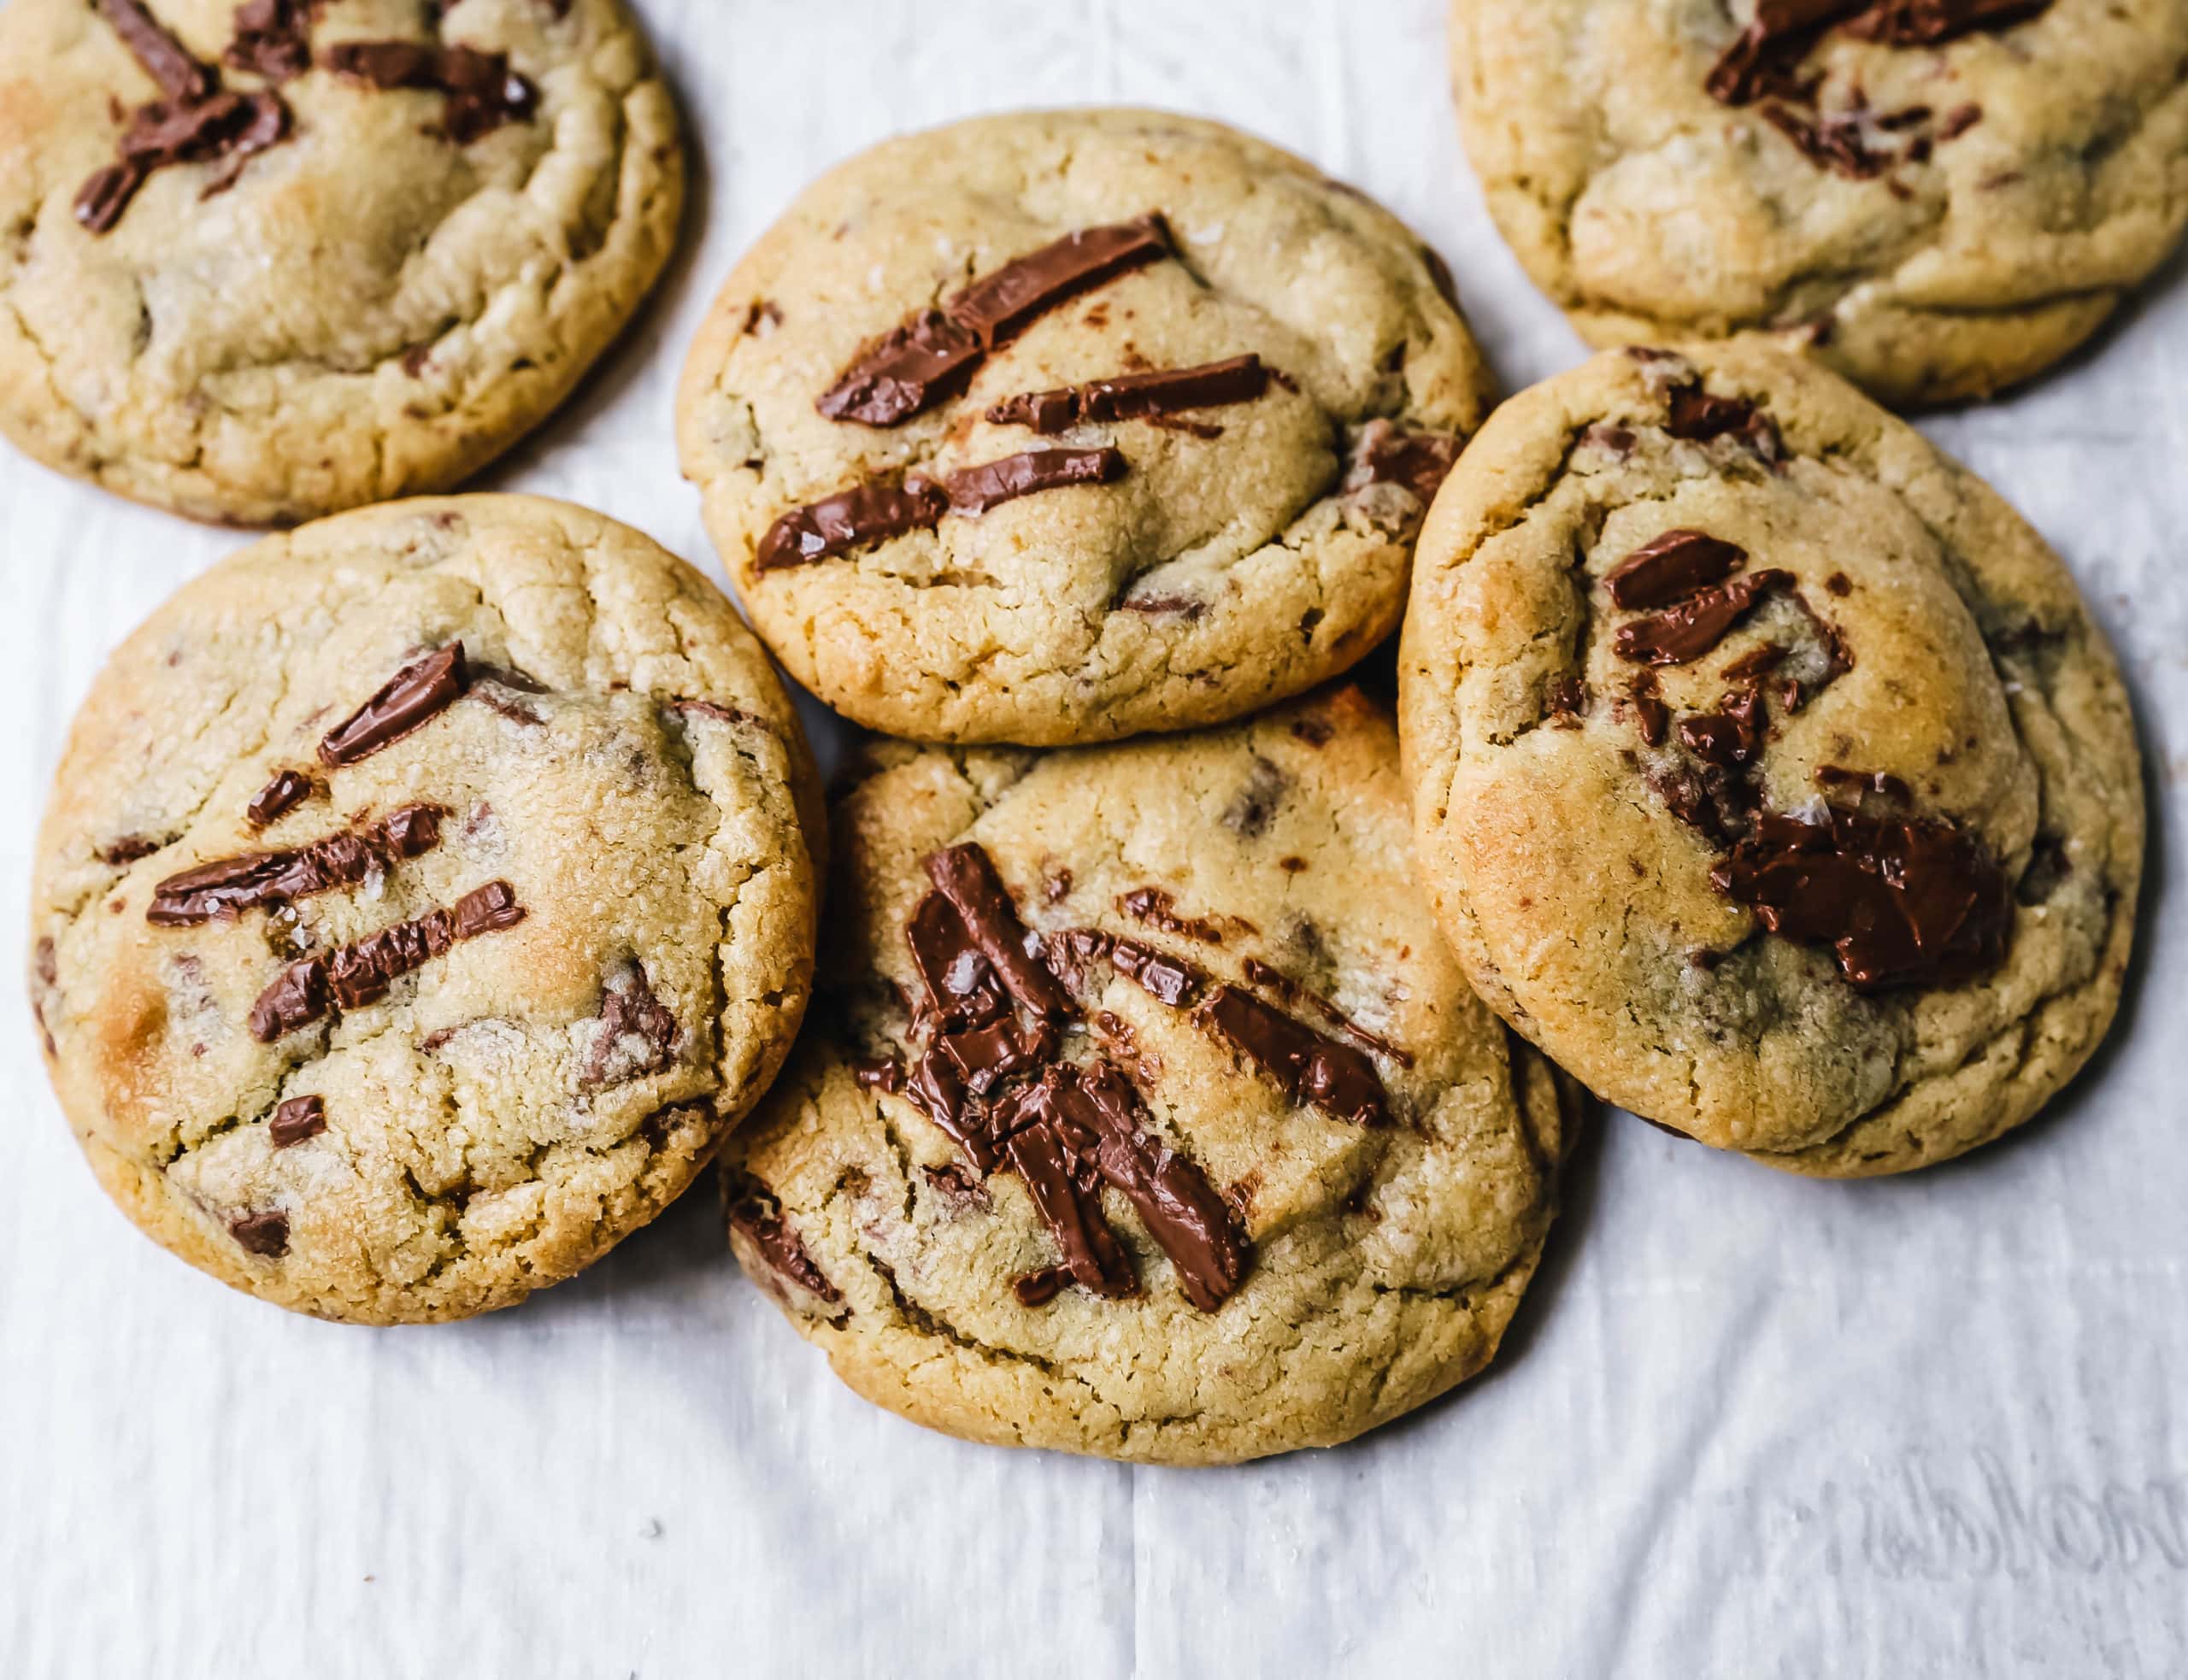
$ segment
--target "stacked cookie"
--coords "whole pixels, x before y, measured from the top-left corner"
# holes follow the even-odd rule
[[[1999,289],[1959,225],[1968,203],[2005,219],[1985,250],[2032,250],[2045,217],[2148,197],[2148,171],[2096,161],[2025,196],[1977,171],[2046,163],[2098,101],[2178,167],[2174,105],[2100,28],[2073,90],[2039,90],[2014,56],[2074,7],[1759,3],[1751,15],[1460,0],[1453,13],[1468,130],[1514,238],[1590,334],[1737,340],[1615,350],[1498,408],[1444,264],[1386,212],[1291,156],[1216,125],[1133,110],[994,117],[885,144],[815,183],[732,273],[690,353],[677,413],[681,461],[758,639],[709,583],[633,532],[560,503],[485,496],[367,507],[257,544],[184,590],[118,652],[78,720],[40,841],[31,990],[57,1089],[99,1178],[138,1224],[203,1270],[287,1307],[364,1323],[462,1316],[570,1275],[661,1210],[720,1151],[730,1246],[848,1383],[884,1407],[968,1437],[1167,1462],[1219,1462],[1349,1439],[1487,1366],[1544,1251],[1583,1085],[1701,1143],[1828,1177],[1897,1172],[1958,1154],[2028,1118],[2081,1066],[2114,1013],[2142,864],[2140,761],[2114,663],[2061,562],[1997,496],[1787,339],[1897,398],[1987,388],[2062,352],[2179,232],[2179,192],[2122,237],[2060,237]],[[277,0],[221,8],[221,41],[173,34],[136,0],[20,0],[2,24],[38,62],[147,101],[105,126],[46,112],[0,359],[0,416],[47,458],[183,510],[270,522],[450,480],[503,447],[564,390],[659,268],[678,178],[666,102],[612,0],[467,0],[420,24]],[[1606,228],[1689,192],[1700,230],[1747,221],[1719,177],[1796,206],[1814,241],[1681,266],[1659,238],[1605,279]],[[277,277],[314,240],[338,155],[370,132],[402,164],[355,221],[356,296],[285,315]],[[869,731],[824,816],[811,756],[760,643],[819,697]],[[1403,626],[1397,716],[1344,677]],[[1870,212],[1917,204],[1856,262],[1815,228]],[[94,302],[75,337],[38,326],[61,285]],[[1617,100],[1589,79],[1612,63],[1647,71]]]

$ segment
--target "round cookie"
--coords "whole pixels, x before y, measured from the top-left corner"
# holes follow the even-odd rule
[[[285,525],[396,495],[449,488],[478,470],[549,414],[630,317],[667,261],[680,214],[684,168],[673,101],[621,0],[13,0],[0,14],[0,431],[38,460],[128,496],[202,519],[250,526]]]
[[[770,1082],[798,1027],[811,984],[816,889],[805,835],[818,815],[818,784],[791,707],[756,643],[715,587],[638,533],[580,508],[529,497],[472,496],[365,509],[256,544],[182,590],[115,653],[75,721],[39,839],[32,909],[32,996],[60,1101],[100,1181],[132,1220],[183,1259],[240,1289],[321,1317],[369,1324],[452,1319],[509,1304],[579,1271],[666,1207]]]
[[[1297,158],[1224,126],[1163,114],[1100,109],[991,117],[889,142],[813,185],[733,270],[688,358],[678,414],[684,472],[703,490],[706,522],[756,628],[796,677],[832,707],[869,727],[916,739],[1062,746],[1226,720],[1307,689],[1356,661],[1397,626],[1418,520],[1487,402],[1489,380],[1439,261],[1386,212]]]
[[[1401,653],[1401,721],[1423,880],[1476,988],[1518,1029],[1601,1096],[1709,1143],[1812,1175],[1858,1177],[1926,1166],[1986,1142],[2028,1118],[2080,1067],[2114,1018],[2132,942],[2144,838],[2141,772],[2128,705],[2111,653],[2059,560],[1995,493],[1841,380],[1804,360],[1750,345],[1609,353],[1507,403],[1468,450],[1425,528]]]
[[[1887,403],[1913,406],[1984,396],[2038,373],[2084,342],[2174,247],[2188,217],[2188,9],[2173,0],[1452,0],[1453,68],[1464,135],[1494,215],[1532,275],[1592,344],[1610,346],[1765,331],[1815,354]]]
[[[732,1242],[746,1269],[861,1395],[920,1423],[973,1439],[1176,1464],[1231,1461],[1347,1439],[1425,1402],[1487,1366],[1532,1273],[1554,1213],[1557,1166],[1577,1117],[1560,1100],[1577,1093],[1474,998],[1438,935],[1409,871],[1406,810],[1391,722],[1356,690],[1344,689],[1218,731],[1040,755],[889,746],[838,809],[831,949],[841,990],[824,994],[809,1043],[724,1159]]]

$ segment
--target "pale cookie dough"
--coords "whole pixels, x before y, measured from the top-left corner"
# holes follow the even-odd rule
[[[2038,373],[2085,341],[2175,246],[2188,220],[2188,8],[2174,0],[1452,0],[1455,83],[1467,145],[1496,218],[1529,272],[1592,344],[1607,346],[1764,331],[1813,353],[1889,404],[1910,406],[1984,396]]]
[[[60,1101],[100,1181],[132,1220],[187,1261],[236,1287],[292,1309],[361,1324],[447,1319],[507,1305],[576,1272],[666,1207],[768,1085],[797,1031],[811,985],[816,888],[805,834],[818,814],[816,779],[791,707],[756,643],[714,585],[639,534],[594,514],[534,497],[469,496],[366,509],[257,543],[184,589],[116,652],[76,720],[39,838],[32,908],[32,998]]]
[[[1842,1178],[1897,1172],[1957,1155],[2027,1119],[2081,1067],[2114,1016],[2132,938],[2144,840],[2141,768],[2127,702],[2111,652],[2058,559],[1993,491],[1830,373],[1757,345],[1609,353],[1512,401],[1488,425],[1444,490],[1425,531],[1401,652],[1401,721],[1422,874],[1473,983],[1508,1020],[1601,1096],[1702,1140],[1800,1172]]]
[[[673,101],[621,0],[12,0],[0,13],[0,431],[37,459],[126,496],[212,521],[281,526],[397,495],[449,488],[476,472],[550,413],[632,315],[668,257],[680,215],[684,162]],[[134,194],[115,175],[127,153],[144,162]]]
[[[1218,731],[1036,756],[887,745],[838,810],[831,981],[807,1046],[724,1159],[732,1241],[746,1269],[862,1395],[921,1424],[976,1440],[1178,1464],[1230,1461],[1345,1440],[1426,1402],[1488,1365],[1542,1254],[1578,1093],[1475,999],[1437,933],[1409,869],[1405,802],[1388,714],[1349,688]]]
[[[756,628],[796,677],[832,706],[868,726],[915,739],[1058,746],[1227,720],[1349,667],[1397,626],[1418,520],[1454,454],[1485,413],[1490,383],[1439,261],[1387,213],[1295,157],[1228,128],[1166,114],[1103,109],[988,118],[888,142],[815,184],[733,270],[688,358],[678,415],[684,472],[703,490],[706,522]],[[1142,376],[1184,369],[1209,374],[1195,390],[1148,393]]]

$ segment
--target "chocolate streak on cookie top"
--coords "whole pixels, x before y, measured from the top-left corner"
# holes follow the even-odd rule
[[[197,59],[153,17],[140,0],[95,0],[100,14],[135,57],[168,102],[183,105],[211,98],[220,85],[216,72]]]
[[[384,930],[328,954],[292,962],[262,994],[250,1011],[249,1025],[255,1038],[269,1043],[331,1011],[361,1007],[384,996],[394,979],[446,953],[456,943],[518,925],[526,915],[508,882],[496,881],[465,895],[454,905]]]
[[[986,354],[1015,337],[1040,314],[1099,284],[1172,254],[1168,234],[1159,216],[1152,214],[1133,220],[1076,232],[1014,261],[956,295],[941,309],[922,309],[865,348],[816,405],[824,417],[880,427],[893,426],[961,391]]]
[[[365,881],[373,872],[430,852],[439,843],[441,808],[427,803],[402,808],[378,824],[326,837],[297,849],[250,854],[208,862],[160,881],[146,911],[146,920],[156,926],[181,927],[237,918],[244,911],[287,902]]]
[[[1207,1025],[1275,1079],[1294,1101],[1307,1101],[1351,1123],[1373,1127],[1389,1119],[1384,1090],[1373,1064],[1362,1051],[1321,1036],[1242,989],[1222,984],[1214,989],[1195,1011],[1195,1019]]]
[[[349,41],[328,46],[320,61],[336,74],[384,90],[407,89],[438,91],[446,96],[444,121],[449,138],[464,147],[507,123],[530,120],[538,108],[538,91],[526,78],[510,68],[506,54],[486,52],[467,46],[403,41]]]
[[[1352,462],[1341,487],[1344,494],[1353,495],[1379,484],[1397,484],[1410,491],[1425,508],[1432,502],[1459,455],[1459,440],[1443,434],[1407,432],[1386,419],[1377,419],[1363,428],[1355,449]]]
[[[915,473],[898,486],[874,484],[860,485],[797,508],[778,518],[764,535],[756,551],[756,568],[763,572],[819,561],[917,530],[935,528],[947,514],[974,518],[1006,502],[1056,488],[1113,482],[1127,470],[1123,455],[1112,448],[1081,449],[1042,449],[961,469],[938,481]]]
[[[1412,1054],[1377,1034],[1358,1025],[1338,1007],[1319,993],[1259,959],[1249,956],[1243,966],[1248,983],[1274,993],[1288,1004],[1307,1003],[1340,1034],[1364,1049],[1385,1055],[1403,1068],[1409,1069],[1415,1065]]]
[[[842,1304],[843,1295],[815,1263],[798,1237],[783,1217],[779,1204],[771,1193],[756,1185],[731,1206],[727,1216],[731,1226],[745,1236],[773,1272],[786,1280],[831,1306]]]
[[[1260,399],[1269,387],[1268,371],[1256,354],[1197,366],[1122,375],[1011,397],[990,408],[985,417],[992,424],[1025,426],[1043,435],[1056,435],[1081,423],[1157,419],[1197,409],[1232,405]]]
[[[253,73],[277,84],[304,73],[311,67],[310,30],[315,11],[326,0],[247,0],[236,15],[233,38],[223,55],[224,62],[232,68]]]
[[[329,767],[344,767],[356,764],[425,725],[462,695],[469,684],[463,645],[459,640],[402,668],[356,711],[323,738],[318,747],[318,757]]]

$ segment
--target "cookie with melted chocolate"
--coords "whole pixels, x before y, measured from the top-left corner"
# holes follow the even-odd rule
[[[1418,1406],[1487,1365],[1536,1266],[1556,1206],[1558,1167],[1575,1121],[1571,1087],[1473,996],[1423,905],[1407,863],[1407,814],[1391,720],[1349,688],[1225,729],[1037,755],[885,746],[838,807],[828,996],[793,1070],[725,1154],[732,1243],[746,1270],[862,1395],[918,1421],[970,1438],[1170,1463],[1224,1462],[1346,1439]]]
[[[799,680],[857,722],[908,739],[1053,746],[1218,723],[1304,690],[1356,662],[1397,626],[1414,534],[1445,472],[1486,408],[1489,380],[1439,261],[1387,213],[1290,155],[1219,125],[1145,111],[1092,110],[986,118],[888,142],[817,182],[735,267],[688,357],[678,411],[683,470],[702,490],[707,526],[756,628]]]
[[[1983,397],[2039,373],[2089,338],[2177,245],[2188,216],[2180,180],[2188,162],[2188,9],[2172,0],[1454,0],[1450,3],[1453,68],[1462,128],[1493,214],[1532,275],[1592,344],[1607,346],[1762,332],[1812,353],[1893,407]]]
[[[673,100],[623,0],[469,0],[460,5],[328,4],[323,0],[11,0],[0,17],[0,207],[10,259],[0,267],[0,432],[37,459],[135,499],[223,524],[281,526],[384,498],[455,487],[548,416],[634,314],[668,257],[680,216],[684,156]]]
[[[1473,984],[1508,1020],[1602,1096],[1705,1142],[1804,1173],[1856,1177],[1900,1171],[1957,1155],[2027,1119],[2083,1065],[2114,1018],[2132,940],[2143,851],[2142,767],[2114,657],[2060,561],[1992,490],[1837,377],[1803,359],[1756,345],[1609,353],[1508,403],[1463,458],[1424,534],[1401,654],[1401,716],[1422,873]]]
[[[40,834],[32,902],[31,995],[56,1091],[97,1178],[133,1221],[188,1262],[290,1309],[361,1324],[448,1319],[506,1305],[579,1270],[665,1208],[771,1080],[800,1022],[813,966],[817,782],[791,707],[756,641],[713,584],[635,532],[574,507],[527,497],[476,496],[403,502],[342,516],[251,547],[184,589],[116,652],[78,715]]]

